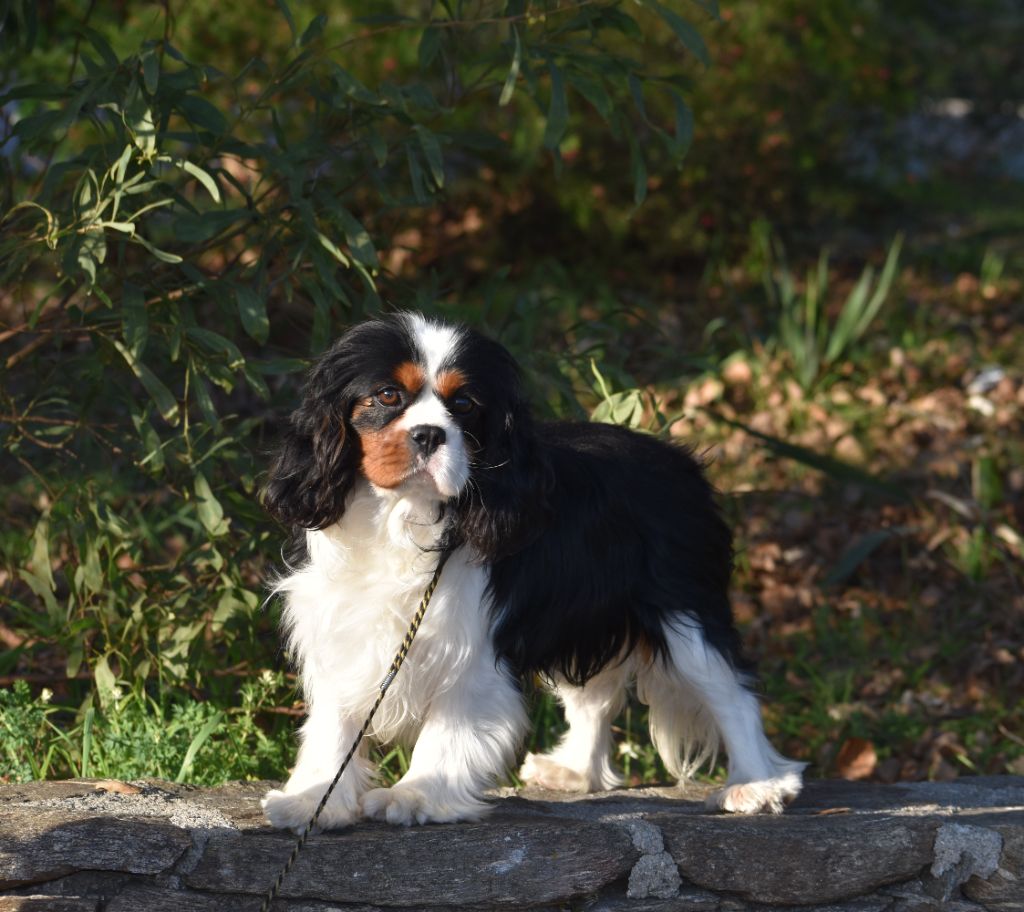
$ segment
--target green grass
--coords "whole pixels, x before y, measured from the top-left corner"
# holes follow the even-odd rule
[[[151,777],[210,785],[233,779],[279,778],[292,762],[295,749],[291,724],[283,724],[270,714],[280,693],[288,689],[279,676],[266,672],[241,686],[235,702],[195,700],[186,694],[156,698],[142,691],[115,692],[99,709],[88,702],[79,710],[53,704],[49,690],[33,696],[24,681],[0,692],[0,727],[8,781],[84,776],[126,780]]]

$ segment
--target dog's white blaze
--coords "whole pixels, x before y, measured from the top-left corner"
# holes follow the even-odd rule
[[[459,334],[455,328],[430,321],[418,313],[405,315],[406,323],[415,341],[418,351],[425,363],[428,376],[431,380],[435,379],[444,364],[450,361],[458,350]]]

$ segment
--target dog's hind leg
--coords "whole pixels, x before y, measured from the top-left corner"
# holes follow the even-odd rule
[[[590,792],[618,787],[624,781],[611,764],[611,723],[623,706],[626,686],[632,665],[628,661],[604,669],[581,687],[571,685],[561,677],[553,682],[553,690],[564,708],[569,728],[552,752],[545,754],[528,753],[518,775],[526,782],[547,789]]]
[[[725,787],[708,798],[708,807],[737,813],[780,812],[785,804],[801,791],[803,764],[783,757],[771,746],[763,730],[759,703],[743,675],[715,648],[707,642],[700,627],[679,624],[666,629],[667,657],[656,660],[639,675],[638,688],[643,701],[649,703],[652,737],[667,768],[678,777],[687,778],[723,746],[728,756],[728,777]]]

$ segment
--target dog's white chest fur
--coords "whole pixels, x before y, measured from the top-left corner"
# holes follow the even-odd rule
[[[308,703],[329,691],[331,702],[346,714],[358,715],[369,710],[419,605],[440,555],[433,548],[441,532],[438,505],[378,493],[366,485],[357,492],[340,524],[307,534],[308,565],[282,580],[276,588],[287,596],[284,621],[289,647],[298,666]],[[405,664],[374,720],[371,735],[381,740],[413,738],[433,697],[448,690],[487,640],[487,620],[482,607],[486,578],[484,569],[469,564],[459,552],[448,563]]]

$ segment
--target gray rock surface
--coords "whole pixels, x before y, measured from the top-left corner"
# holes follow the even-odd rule
[[[1024,912],[1024,777],[983,777],[952,782],[890,786],[814,781],[782,817],[739,818],[706,813],[702,804],[706,788],[624,790],[579,798],[537,791],[496,793],[492,816],[480,823],[402,828],[370,823],[311,838],[285,883],[274,909],[311,912],[504,910],[628,912]],[[139,782],[127,790],[90,780],[0,786],[0,911],[212,912],[254,910],[291,851],[294,837],[266,827],[258,802],[268,783],[240,783],[207,790],[161,782]]]

